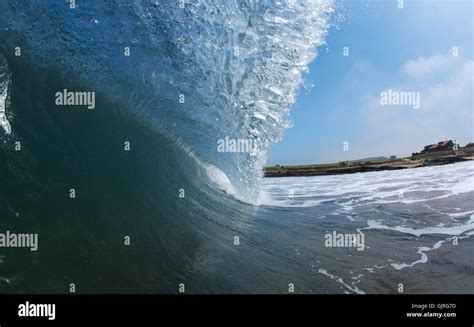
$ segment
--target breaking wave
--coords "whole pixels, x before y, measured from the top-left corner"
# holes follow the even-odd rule
[[[3,128],[12,134],[3,136],[0,154],[0,217],[3,228],[37,232],[43,242],[36,256],[6,253],[0,268],[0,286],[3,292],[64,292],[63,286],[70,277],[82,283],[82,291],[174,292],[176,283],[185,276],[207,268],[215,258],[208,255],[227,246],[252,215],[258,202],[261,171],[269,147],[281,139],[283,130],[291,125],[288,115],[309,64],[317,57],[317,47],[323,44],[332,11],[332,1],[313,0],[289,1],[204,0],[178,1],[77,1],[74,9],[69,1],[22,1],[0,0],[0,115]],[[55,106],[55,93],[65,89],[75,92],[95,92],[95,108],[90,110],[75,106]],[[258,149],[257,153],[217,151],[218,141],[225,138],[250,140]],[[126,252],[117,240],[129,235],[138,249]],[[72,189],[77,196],[73,201],[68,195]],[[202,282],[198,291],[209,291]],[[67,266],[56,258],[67,258]]]
[[[259,193],[257,180],[261,174],[261,168],[266,159],[265,153],[270,146],[281,139],[284,128],[292,125],[287,118],[308,65],[317,56],[316,48],[323,44],[332,7],[331,1],[189,1],[181,8],[178,1],[120,1],[109,3],[83,2],[72,10],[68,2],[2,1],[2,26],[8,26],[1,33],[4,51],[13,63],[26,57],[36,68],[58,71],[60,75],[81,85],[89,91],[95,91],[107,103],[117,104],[119,108],[167,138],[181,143],[202,161],[211,163],[224,172],[240,197],[254,204]],[[246,153],[216,153],[217,141],[226,137],[237,139],[248,139],[258,145],[258,154],[251,156]],[[15,47],[23,48],[23,54],[20,58],[11,55]]]

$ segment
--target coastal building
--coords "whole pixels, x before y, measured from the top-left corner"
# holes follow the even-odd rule
[[[391,155],[390,158],[390,160],[396,160],[397,158],[397,156],[395,155]]]
[[[424,153],[429,153],[441,151],[448,151],[453,150],[454,145],[455,145],[453,141],[451,140],[445,140],[447,141],[442,141],[434,144],[426,145],[422,151],[421,150],[422,155]]]

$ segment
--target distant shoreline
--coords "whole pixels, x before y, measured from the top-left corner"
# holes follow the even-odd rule
[[[295,166],[273,166],[264,168],[264,176],[269,178],[278,177],[324,176],[329,175],[351,174],[354,173],[406,169],[442,165],[472,160],[474,160],[474,147],[461,147],[456,151],[446,151],[412,155],[409,157],[392,160],[380,160],[364,162],[350,162],[322,164]]]

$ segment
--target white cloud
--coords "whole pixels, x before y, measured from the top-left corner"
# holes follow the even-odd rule
[[[360,110],[361,120],[364,125],[363,143],[371,145],[364,154],[373,155],[377,153],[388,156],[389,152],[400,156],[410,155],[411,151],[420,151],[423,145],[447,139],[455,139],[463,145],[468,142],[474,141],[474,112],[473,89],[474,61],[463,57],[458,57],[436,55],[426,58],[420,58],[406,62],[400,69],[396,83],[389,86],[393,89],[421,92],[421,108],[416,110],[406,106],[381,106],[379,99],[380,92],[385,90],[377,90],[373,93],[362,97]]]
[[[438,73],[445,71],[445,69],[449,69],[452,65],[456,63],[458,57],[451,55],[435,55],[428,57],[420,57],[416,59],[407,61],[403,66],[401,70],[403,74],[413,78],[427,78],[432,76]]]

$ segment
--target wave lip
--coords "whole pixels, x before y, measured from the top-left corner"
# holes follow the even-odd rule
[[[227,1],[205,1],[185,7],[190,14],[181,21],[182,29],[173,29],[173,38],[179,40],[177,44],[180,55],[191,62],[200,64],[183,67],[187,74],[203,82],[188,92],[194,96],[207,98],[199,101],[210,105],[196,117],[209,126],[209,134],[219,138],[246,139],[257,145],[258,152],[255,156],[239,154],[217,154],[214,148],[210,153],[196,153],[201,157],[225,172],[239,194],[251,202],[255,202],[259,195],[259,185],[256,181],[261,177],[261,169],[266,159],[266,151],[276,142],[281,140],[284,129],[293,125],[287,118],[290,110],[296,99],[297,90],[303,81],[303,75],[308,69],[308,65],[317,57],[317,47],[323,44],[327,32],[329,17],[332,11],[332,1],[267,1],[253,2]],[[211,136],[209,140],[209,144],[216,144],[217,139]]]
[[[8,97],[9,87],[11,82],[10,77],[11,79],[11,73],[8,66],[8,63],[5,57],[0,53],[0,125],[4,130],[6,134],[11,134],[11,126],[9,121],[7,118],[6,112],[8,101]]]

